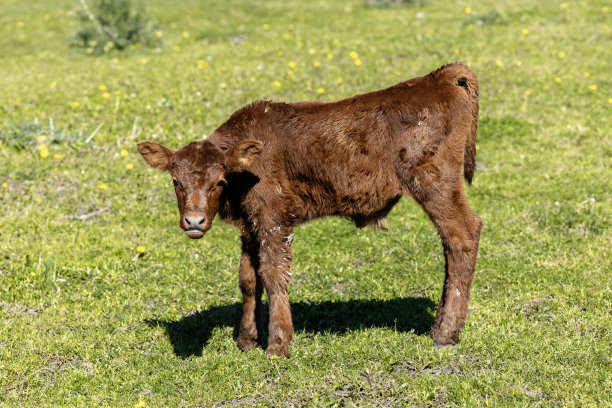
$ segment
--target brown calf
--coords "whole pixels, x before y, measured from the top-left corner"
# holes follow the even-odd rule
[[[475,147],[479,105],[477,77],[467,66],[457,63],[447,65],[425,76],[406,81],[385,89],[330,103],[310,102],[286,103],[256,102],[237,111],[206,140],[193,142],[175,152],[150,140],[138,143],[138,150],[150,166],[171,172],[180,211],[180,226],[190,238],[201,238],[209,228],[217,212],[223,221],[239,228],[242,236],[242,254],[239,270],[239,284],[243,298],[243,310],[237,343],[243,351],[256,347],[262,335],[262,291],[267,290],[270,312],[268,354],[288,356],[293,329],[287,290],[291,275],[293,227],[316,217],[335,215],[349,217],[358,227],[369,226],[386,230],[385,217],[403,195],[410,195],[421,205],[433,222],[442,240],[446,262],[446,277],[431,335],[438,346],[456,344],[465,321],[479,243],[481,220],[470,208],[464,194],[460,168],[470,185],[475,167]]]

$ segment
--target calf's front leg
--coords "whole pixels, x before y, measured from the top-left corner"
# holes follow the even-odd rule
[[[269,335],[268,346],[266,350],[266,355],[272,355],[289,357],[289,347],[293,334],[293,327],[288,294],[288,285],[291,275],[290,269],[292,258],[291,243],[293,235],[292,229],[281,229],[277,227],[265,232],[260,242],[260,275],[268,296],[269,306]]]
[[[242,293],[243,303],[242,317],[241,317],[237,342],[238,347],[242,350],[249,350],[258,346],[262,332],[262,303],[261,299],[263,290],[263,286],[258,271],[259,267],[258,248],[258,244],[254,241],[242,236],[242,254],[239,269],[239,286]]]

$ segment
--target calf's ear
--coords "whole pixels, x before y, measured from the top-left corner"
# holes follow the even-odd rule
[[[232,151],[228,167],[229,171],[238,172],[243,171],[248,169],[252,163],[259,155],[263,149],[264,145],[260,140],[248,139],[239,143]]]
[[[144,159],[150,166],[163,171],[169,170],[171,157],[173,156],[174,152],[158,143],[150,141],[142,141],[137,144],[137,149]]]

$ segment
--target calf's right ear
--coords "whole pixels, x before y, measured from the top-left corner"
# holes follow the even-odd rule
[[[142,141],[137,144],[137,149],[144,159],[150,166],[162,171],[166,171],[169,170],[170,162],[173,155],[174,151],[165,147],[158,143],[150,141]]]
[[[233,149],[229,162],[229,171],[234,171],[238,172],[247,170],[254,160],[259,156],[265,146],[260,140],[248,139],[241,142]]]

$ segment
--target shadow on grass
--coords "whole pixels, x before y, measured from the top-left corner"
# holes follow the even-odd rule
[[[366,300],[326,301],[317,303],[301,302],[291,304],[295,332],[314,333],[328,332],[341,333],[351,330],[373,327],[389,327],[401,332],[412,332],[421,335],[429,333],[433,320],[436,304],[428,298],[420,297],[416,298],[398,298],[390,300]],[[219,306],[189,314],[176,321],[149,319],[145,321],[150,327],[163,326],[173,346],[175,355],[184,358],[201,355],[215,327],[234,326],[234,338],[237,338],[238,325],[241,312],[241,303],[235,303],[230,305]],[[267,303],[263,309],[267,312]],[[268,316],[264,313],[264,322]]]

